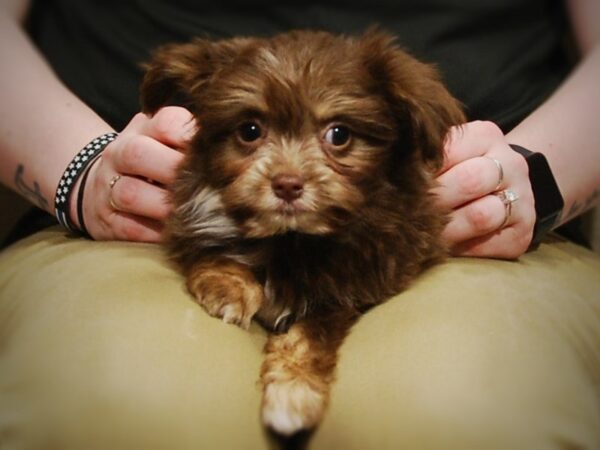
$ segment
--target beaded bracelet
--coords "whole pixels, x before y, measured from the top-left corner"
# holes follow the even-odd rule
[[[69,205],[74,186],[77,180],[85,170],[88,165],[104,150],[109,143],[115,140],[119,134],[112,132],[101,135],[93,140],[82,149],[79,152],[68,166],[61,178],[58,185],[55,197],[55,214],[60,224],[71,231],[79,231],[70,216]]]

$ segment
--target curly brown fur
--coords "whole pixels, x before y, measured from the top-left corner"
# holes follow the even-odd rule
[[[372,30],[359,37],[336,36],[323,32],[295,31],[268,39],[241,38],[212,42],[204,39],[160,48],[149,65],[142,87],[143,111],[153,113],[166,104],[179,104],[193,111],[200,125],[171,191],[176,208],[168,223],[166,238],[168,249],[187,277],[189,290],[209,313],[247,328],[253,316],[274,332],[266,345],[266,358],[261,372],[264,422],[278,432],[286,435],[318,424],[326,406],[338,348],[349,329],[361,313],[406,288],[414,276],[446,255],[439,236],[447,219],[435,206],[429,193],[434,172],[442,166],[444,137],[449,128],[465,121],[459,105],[444,88],[435,70],[403,52],[389,35]]]

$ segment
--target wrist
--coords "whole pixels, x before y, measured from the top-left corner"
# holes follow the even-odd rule
[[[117,137],[117,133],[111,132],[102,135],[92,140],[76,154],[65,170],[58,184],[54,200],[55,214],[60,224],[70,231],[86,231],[81,219],[77,219],[77,209],[78,195],[82,194],[85,186],[85,179],[82,183],[81,177],[85,175],[91,166],[106,147],[111,142]],[[73,213],[73,206],[75,203],[75,213]]]
[[[72,223],[76,226],[77,230],[82,230],[83,228],[79,218],[79,215],[77,210],[79,202],[83,200],[79,197],[82,193],[82,188],[87,187],[82,185],[83,183],[87,183],[89,179],[94,179],[94,172],[97,170],[98,162],[101,158],[99,154],[90,164],[86,171],[90,176],[81,175],[73,186],[73,194],[70,199],[69,204],[69,213]]]
[[[512,149],[523,156],[527,163],[529,170],[529,178],[534,197],[536,218],[531,245],[536,247],[546,234],[559,224],[564,206],[564,200],[548,162],[542,153],[537,153],[516,144],[509,144]]]

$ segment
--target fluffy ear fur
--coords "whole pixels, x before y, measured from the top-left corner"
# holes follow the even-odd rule
[[[443,163],[443,146],[446,135],[450,127],[464,123],[465,117],[459,103],[445,88],[436,69],[432,66],[419,61],[398,47],[392,36],[372,28],[363,37],[364,59],[374,79],[381,81],[385,96],[388,100],[396,117],[401,121],[407,121],[410,125],[410,144],[418,153],[424,162],[434,171],[439,170]]]
[[[183,44],[170,44],[158,48],[153,55],[151,62],[145,65],[146,72],[141,87],[141,104],[143,112],[153,114],[163,106],[172,105],[183,106],[195,113],[196,110],[195,100],[199,97],[195,94],[200,90],[216,76],[218,72],[232,61],[244,46],[245,39],[234,39],[226,41],[210,41],[206,39],[198,38],[189,43]]]

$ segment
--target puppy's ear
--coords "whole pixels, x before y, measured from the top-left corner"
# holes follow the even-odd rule
[[[448,91],[443,84],[437,71],[433,66],[422,63],[398,47],[393,37],[376,29],[368,30],[361,40],[366,65],[373,79],[382,86],[384,94],[398,120],[408,122],[408,124],[402,123],[400,129],[405,129],[407,124],[410,131],[410,145],[433,172],[442,168],[444,155],[443,151],[444,141],[450,127],[464,123],[465,117],[459,103]]]
[[[242,43],[242,39],[226,41],[210,41],[206,39],[197,38],[193,42],[182,44],[171,44],[160,47],[156,50],[150,62],[144,65],[146,72],[141,85],[140,99],[143,112],[152,114],[162,107],[169,105],[183,106],[195,113],[199,92],[207,85],[219,70],[232,61]]]

